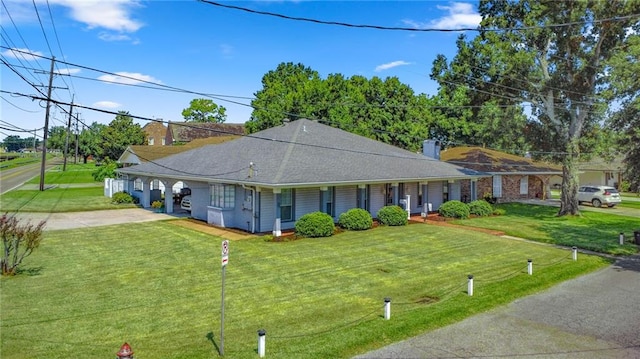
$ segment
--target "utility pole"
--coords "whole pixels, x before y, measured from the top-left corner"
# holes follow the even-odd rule
[[[76,114],[75,133],[75,140],[76,138],[75,145],[75,157],[74,164],[77,164],[78,162],[78,151],[79,141],[78,122],[78,117]]]
[[[70,107],[68,123],[66,137],[64,152],[63,172],[67,171],[66,170],[68,151],[69,139],[71,124],[72,115],[73,107],[73,102],[74,96],[72,96],[72,99]]]
[[[43,138],[42,147],[42,153],[41,170],[39,188],[40,191],[44,191],[44,181],[46,160],[47,148],[48,126],[49,122],[50,106],[51,95],[54,70],[55,57],[52,56],[50,69],[50,73],[48,89],[46,110],[45,117],[45,122]]]

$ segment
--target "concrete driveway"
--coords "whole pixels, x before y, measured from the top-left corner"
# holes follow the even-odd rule
[[[48,221],[44,230],[54,230],[80,228],[111,225],[125,223],[130,223],[154,221],[170,219],[174,219],[177,217],[188,217],[187,212],[182,215],[176,214],[155,213],[154,211],[140,208],[132,208],[128,209],[123,209],[105,210],[81,212],[53,213],[42,213],[28,212],[8,213],[14,215],[19,219],[28,220],[35,224],[43,220]]]
[[[355,357],[359,359],[370,358],[535,358],[570,359],[586,358],[607,359],[640,358],[640,256],[633,256],[619,261],[609,268],[562,283],[544,292],[517,300],[509,305],[467,319],[455,324]]]

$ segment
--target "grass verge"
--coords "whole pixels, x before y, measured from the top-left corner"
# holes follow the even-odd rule
[[[565,246],[576,246],[580,248],[599,252],[617,255],[626,255],[636,253],[639,249],[628,241],[623,245],[619,246],[619,233],[623,232],[630,236],[640,227],[638,218],[596,212],[582,211],[580,216],[556,216],[558,209],[554,207],[515,203],[496,205],[496,207],[506,210],[505,214],[501,216],[478,218],[454,221],[455,224],[498,230],[502,231],[506,234],[537,241]]]
[[[225,356],[232,358],[256,358],[257,329],[267,330],[267,356],[274,358],[347,358],[460,320],[605,266],[609,263],[600,257],[580,255],[578,261],[570,260],[571,251],[511,240],[457,228],[448,228],[424,224],[415,224],[402,227],[382,227],[362,232],[344,232],[334,237],[281,242],[266,242],[261,238],[231,242],[225,289]],[[1,279],[1,343],[3,359],[24,358],[112,357],[123,342],[130,342],[138,358],[216,358],[219,343],[221,278],[219,238],[174,225],[170,221],[93,228],[89,235],[85,229],[46,232],[42,246],[27,259],[22,275]],[[392,318],[388,322],[382,318],[384,297],[392,297]],[[465,293],[468,274],[474,274],[476,283],[473,298]],[[528,257],[537,265],[533,277],[526,274]]]
[[[136,208],[135,204],[117,204],[111,203],[111,198],[105,197],[103,191],[103,187],[71,188],[62,186],[43,191],[35,190],[16,190],[8,192],[0,196],[0,208],[2,208],[2,212],[42,212],[50,213],[59,212],[66,212],[87,211],[109,209]]]

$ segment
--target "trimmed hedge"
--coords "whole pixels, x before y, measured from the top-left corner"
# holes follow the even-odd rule
[[[377,213],[377,217],[381,224],[391,226],[400,226],[407,225],[408,221],[407,216],[407,212],[399,206],[395,205],[382,207]]]
[[[469,218],[470,214],[469,207],[468,205],[460,201],[456,200],[452,200],[444,203],[439,207],[439,214],[444,217],[451,218],[457,218],[464,219]]]
[[[373,224],[373,219],[368,211],[360,208],[353,208],[344,213],[340,214],[339,218],[338,223],[342,228],[349,230],[366,230],[371,228]]]
[[[134,203],[134,201],[133,197],[129,194],[125,192],[118,192],[113,194],[112,199],[112,203],[120,204],[125,203]]]
[[[493,212],[493,208],[491,204],[484,200],[477,200],[470,202],[468,205],[470,214],[480,216],[488,216],[492,214]]]
[[[317,211],[303,215],[301,218],[296,221],[295,228],[296,234],[306,237],[327,237],[332,236],[335,230],[335,225],[332,217],[326,213]]]

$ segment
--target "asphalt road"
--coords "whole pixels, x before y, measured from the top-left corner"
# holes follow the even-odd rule
[[[29,164],[5,170],[0,170],[0,194],[3,194],[16,188],[35,177],[39,177],[41,170],[41,161],[39,161]],[[46,166],[47,169],[63,163],[63,159],[55,158],[47,161]]]

